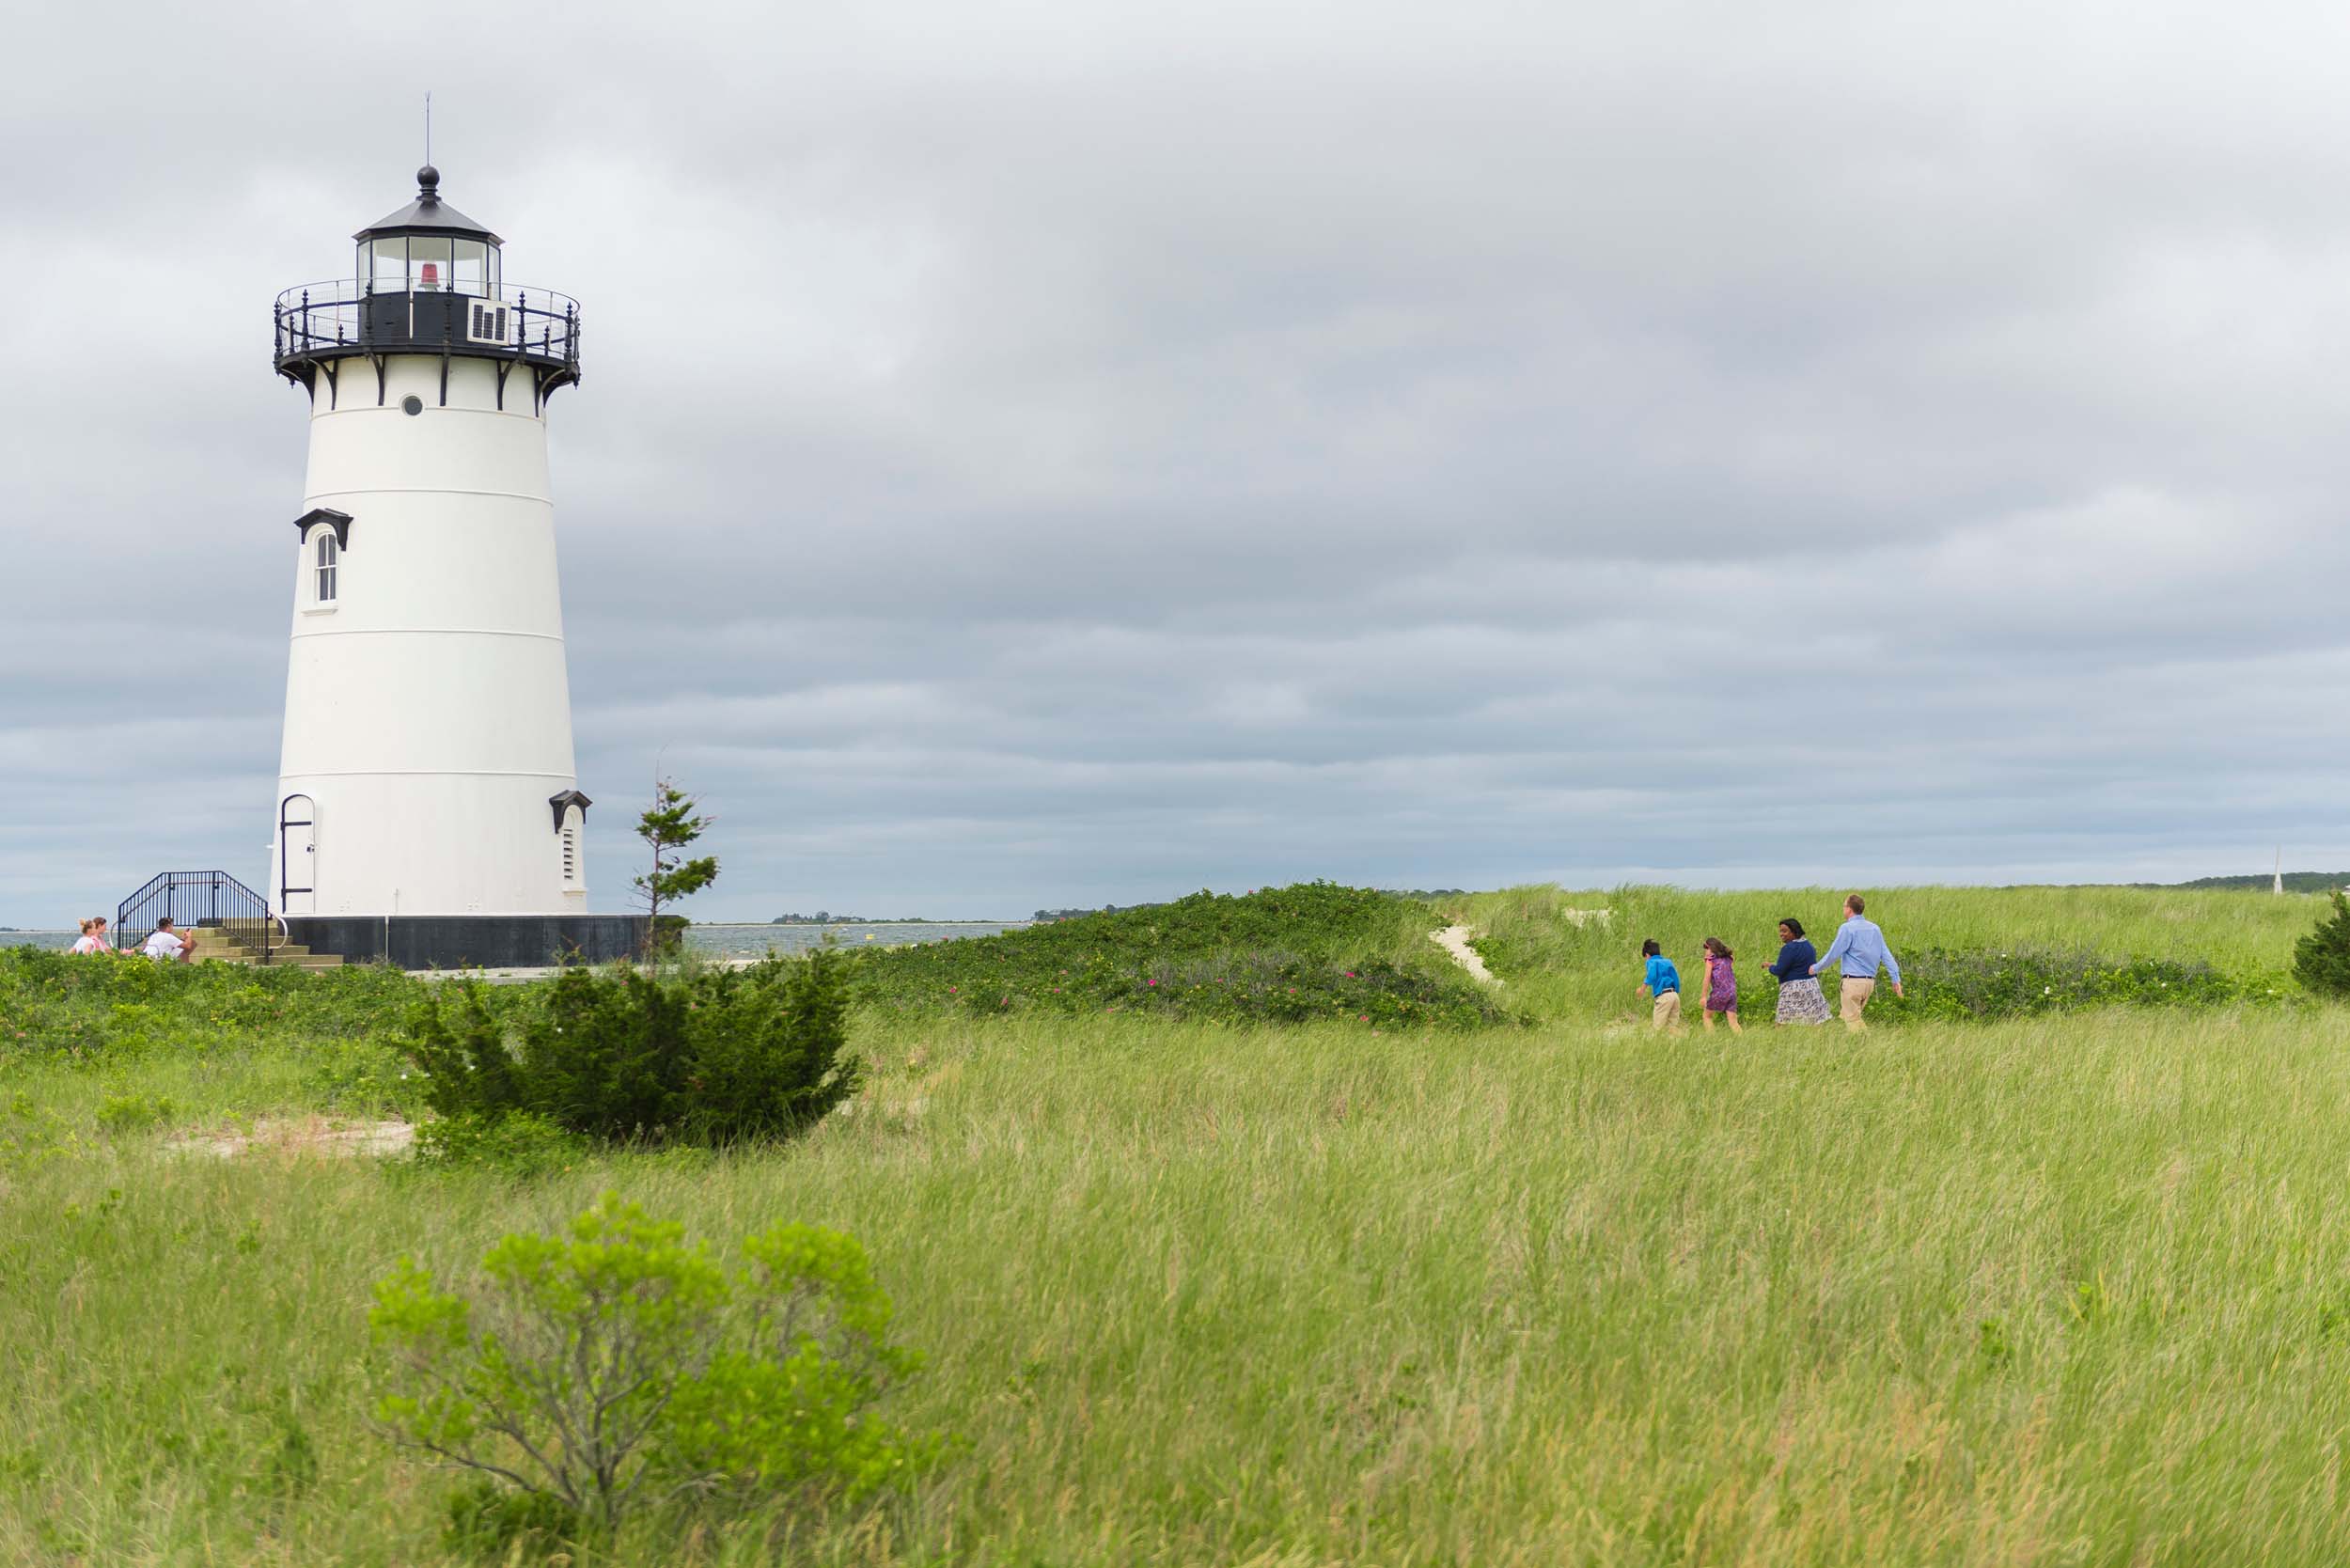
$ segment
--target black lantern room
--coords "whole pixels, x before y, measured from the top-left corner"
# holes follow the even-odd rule
[[[418,194],[414,202],[357,233],[356,276],[369,291],[389,294],[412,291],[452,292],[477,297],[497,297],[501,242],[498,236],[439,199],[439,171],[428,165],[417,171]]]
[[[510,370],[527,365],[533,413],[556,388],[579,380],[577,302],[550,290],[507,285],[502,278],[501,237],[440,199],[438,171],[429,165],[417,171],[418,192],[412,203],[356,233],[354,278],[289,290],[276,301],[277,370],[318,395],[322,378],[330,401],[339,403],[341,364],[356,356],[372,366],[375,400],[383,401],[385,359],[393,353],[432,354],[443,363],[442,401],[446,402],[447,362],[460,357],[503,361],[496,380],[499,407],[504,407]]]

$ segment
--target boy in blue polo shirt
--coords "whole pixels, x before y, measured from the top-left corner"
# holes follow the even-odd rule
[[[1660,944],[1652,938],[1643,942],[1641,950],[1647,964],[1641,990],[1653,999],[1652,1028],[1656,1031],[1679,1031],[1681,1025],[1680,981],[1676,966],[1662,955]]]

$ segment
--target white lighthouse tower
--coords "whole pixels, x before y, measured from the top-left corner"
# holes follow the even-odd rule
[[[548,461],[547,413],[552,394],[579,381],[580,309],[571,298],[505,281],[499,236],[440,199],[438,171],[423,167],[415,202],[358,232],[354,278],[286,290],[276,304],[275,368],[309,393],[309,439],[303,514],[297,519],[290,662],[268,898],[294,935],[315,949],[408,964],[539,964],[559,957],[611,958],[634,947],[641,917],[589,916],[582,838],[588,806],[575,774]]]

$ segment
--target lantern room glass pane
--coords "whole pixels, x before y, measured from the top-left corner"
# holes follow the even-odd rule
[[[454,266],[452,285],[457,291],[469,295],[479,296],[485,292],[486,274],[485,243],[481,241],[459,239],[454,243]]]
[[[501,248],[495,244],[490,244],[487,248],[489,291],[493,296],[496,296],[501,281]]]
[[[406,236],[375,239],[372,244],[372,264],[369,275],[375,292],[399,292],[406,290]]]
[[[412,290],[418,291],[446,290],[450,288],[453,266],[452,241],[446,238],[432,238],[418,235],[409,237],[409,269]]]

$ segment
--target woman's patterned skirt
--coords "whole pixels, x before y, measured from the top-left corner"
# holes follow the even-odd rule
[[[1802,978],[1782,983],[1778,997],[1776,1022],[1781,1024],[1821,1025],[1829,1022],[1831,1012],[1817,978]]]

